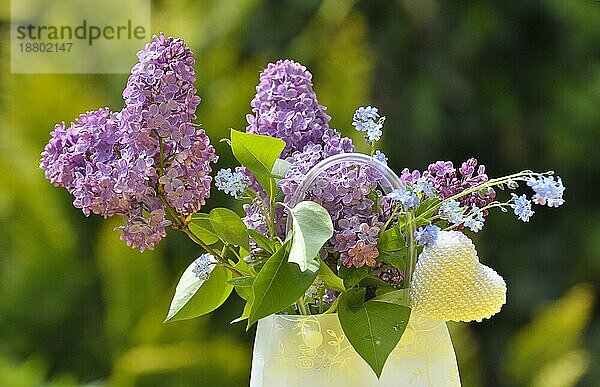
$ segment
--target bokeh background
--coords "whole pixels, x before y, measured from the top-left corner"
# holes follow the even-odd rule
[[[387,116],[383,147],[394,169],[423,169],[434,160],[451,160],[458,164],[472,155],[488,166],[491,177],[523,169],[556,170],[566,183],[566,204],[558,210],[539,208],[529,225],[521,223],[510,214],[495,213],[475,240],[482,259],[504,276],[509,285],[508,302],[501,314],[480,324],[450,324],[464,386],[599,386],[600,378],[600,317],[597,306],[600,265],[600,209],[597,184],[600,177],[600,2],[589,0],[506,0],[499,2],[422,0],[182,1],[153,1],[152,30],[184,38],[196,53],[197,87],[203,99],[197,114],[222,156],[220,166],[233,161],[225,145],[217,141],[231,128],[243,129],[260,70],[278,58],[292,58],[305,64],[313,74],[318,98],[332,116],[332,126],[352,136],[351,118],[355,107],[372,103]],[[117,222],[82,216],[64,190],[51,187],[38,167],[39,155],[55,122],[72,120],[81,112],[107,106],[117,111],[122,105],[121,92],[128,75],[11,75],[9,67],[9,3],[0,0],[0,386],[186,386],[243,386],[248,384],[253,332],[245,333],[243,324],[228,325],[239,313],[241,304],[233,295],[216,314],[185,322],[162,324],[179,274],[200,253],[192,243],[172,231],[154,252],[139,253],[126,248],[113,228]],[[217,192],[209,206],[231,205]]]

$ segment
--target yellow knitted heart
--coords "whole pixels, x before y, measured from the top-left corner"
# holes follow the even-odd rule
[[[470,322],[474,320],[480,321],[499,312],[502,306],[506,301],[506,284],[502,277],[492,269],[480,263],[473,243],[467,236],[458,231],[441,231],[434,242],[424,247],[416,265],[410,288],[411,307],[414,311],[434,319]]]

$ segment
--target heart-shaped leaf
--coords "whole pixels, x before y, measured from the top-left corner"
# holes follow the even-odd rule
[[[333,226],[331,218],[328,212],[323,207],[316,203],[311,201],[304,201],[299,203],[293,208],[288,210],[292,217],[292,244],[288,261],[298,264],[301,271],[307,270],[309,266],[314,261],[325,242],[331,238],[333,234]]]
[[[343,331],[357,353],[366,361],[379,378],[387,358],[400,340],[409,320],[410,311],[408,307],[387,302],[371,301],[363,303],[365,289],[351,290],[340,295],[338,307],[338,315]]]
[[[219,307],[229,296],[233,287],[226,282],[232,278],[231,272],[223,266],[213,265],[207,280],[203,281],[197,277],[193,271],[196,262],[192,262],[186,269],[180,279],[176,287],[175,293],[167,316],[164,322],[194,318],[208,313]]]
[[[281,311],[297,301],[305,292],[313,282],[317,274],[318,266],[311,266],[303,272],[299,269],[298,265],[288,262],[286,253],[287,245],[284,244],[274,255],[269,258],[258,274],[253,283],[253,301],[248,320],[248,328],[255,322],[264,317]]]

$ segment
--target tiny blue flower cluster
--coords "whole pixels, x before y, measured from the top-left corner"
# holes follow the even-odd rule
[[[387,157],[384,153],[379,150],[376,150],[372,157],[376,160],[385,165],[387,165],[388,158]]]
[[[537,179],[530,179],[527,183],[528,186],[532,188],[535,193],[533,197],[533,202],[540,205],[546,205],[550,207],[558,207],[564,203],[563,196],[565,188],[560,177],[557,177],[556,181],[554,180],[554,176],[544,176]]]
[[[232,172],[230,167],[226,169],[221,169],[215,177],[215,186],[220,190],[232,196],[237,199],[242,196],[248,186],[248,180],[247,176],[240,172]]]
[[[389,193],[387,196],[393,200],[398,201],[402,206],[405,211],[408,211],[414,209],[419,206],[420,202],[419,197],[415,191],[408,186],[403,189],[396,189]]]
[[[420,227],[415,231],[414,236],[416,241],[418,245],[423,246],[433,243],[441,230],[439,227],[431,224],[424,227]]]
[[[517,196],[514,192],[512,195],[512,200],[513,204],[511,205],[513,209],[514,213],[518,218],[524,222],[529,222],[530,217],[535,213],[532,209],[532,203],[527,199],[526,195]]]
[[[192,271],[199,280],[204,282],[209,278],[210,274],[214,267],[213,267],[217,262],[215,258],[210,254],[206,253],[203,254],[194,261],[194,266]]]
[[[377,108],[369,106],[365,107],[359,107],[354,114],[352,125],[356,128],[355,129],[361,132],[365,132],[365,137],[367,141],[371,143],[381,140],[383,124],[385,120],[385,116],[380,116]]]

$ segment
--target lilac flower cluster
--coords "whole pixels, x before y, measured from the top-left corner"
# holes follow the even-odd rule
[[[457,175],[457,171],[454,167],[452,162],[448,161],[439,161],[429,165],[427,171],[423,174],[432,184],[434,188],[442,199],[446,199],[471,188],[488,182],[488,177],[485,173],[485,165],[478,165],[477,159],[472,158],[462,163],[458,170],[460,177]],[[490,204],[495,199],[495,191],[490,189],[484,192],[475,192],[461,197],[457,199],[462,207],[469,209],[474,205],[480,209]],[[487,216],[488,212],[486,209],[483,216]]]
[[[75,198],[73,204],[87,215],[94,213],[107,217],[118,214],[125,217],[121,238],[130,246],[140,250],[151,249],[165,236],[165,229],[170,223],[165,217],[165,203],[179,214],[188,215],[198,211],[210,195],[211,173],[210,162],[216,159],[215,153],[205,132],[196,128],[192,122],[196,117],[195,111],[200,101],[195,88],[194,58],[190,50],[181,39],[166,38],[161,34],[138,53],[139,63],[134,66],[123,94],[126,106],[119,112],[115,113],[106,108],[80,115],[68,128],[64,123],[56,125],[50,140],[42,154],[41,167],[52,184],[66,188]]]
[[[307,198],[323,206],[329,213],[332,219],[334,227],[334,234],[327,248],[330,252],[340,253],[340,258],[345,265],[350,266],[361,267],[366,264],[371,267],[375,266],[375,259],[379,254],[376,248],[378,238],[383,222],[379,221],[383,214],[373,212],[374,200],[368,196],[376,188],[381,177],[375,171],[368,167],[348,164],[342,164],[324,171],[322,175],[317,178],[307,193]],[[306,148],[305,152],[296,152],[286,160],[292,165],[285,178],[278,183],[284,194],[284,201],[289,203],[299,184],[311,167],[324,158],[329,156],[324,156],[321,146],[316,145]]]
[[[261,75],[256,95],[251,104],[254,115],[247,116],[248,123],[247,132],[263,134],[283,139],[287,144],[281,156],[292,165],[286,175],[278,184],[284,196],[284,202],[288,204],[306,173],[320,161],[332,155],[355,151],[352,141],[329,127],[330,117],[324,113],[325,107],[320,105],[312,88],[312,75],[300,64],[287,60],[270,64]],[[370,168],[352,165],[342,165],[325,171],[315,182],[307,194],[308,198],[320,204],[330,212],[334,225],[334,235],[325,249],[339,253],[344,264],[360,267],[364,265],[374,266],[378,253],[376,246],[382,223],[372,209],[374,201],[368,197],[381,177]],[[247,215],[244,220],[247,226],[263,232],[267,229],[265,216],[259,208],[261,204],[257,200],[254,204],[244,206]],[[275,208],[275,226],[279,235],[285,231],[286,213],[279,208]],[[377,120],[377,126],[383,122],[376,109],[368,107],[358,119]],[[264,194],[256,182],[250,179],[250,186],[260,194]],[[252,175],[241,169],[248,176]]]
[[[256,89],[257,93],[251,104],[253,114],[247,114],[248,125],[245,132],[267,135],[282,139],[287,143],[282,155],[282,159],[288,156],[294,151],[303,150],[306,145],[320,143],[323,137],[329,128],[328,124],[331,118],[325,112],[325,107],[319,104],[312,88],[312,75],[305,67],[298,63],[290,60],[280,60],[275,63],[270,63],[260,76],[260,82]]]

